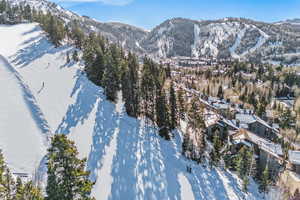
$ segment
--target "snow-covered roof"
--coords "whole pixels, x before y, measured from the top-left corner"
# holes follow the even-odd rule
[[[272,127],[275,129],[279,129],[280,128],[279,125],[280,124],[274,123],[273,122]]]
[[[265,121],[259,117],[255,115],[249,114],[236,114],[236,120],[239,120],[240,121],[240,125],[245,124],[250,124],[256,122],[257,122],[265,126],[266,127],[275,131],[278,132],[278,130],[271,126]]]
[[[289,108],[293,107],[295,101],[293,100],[279,100],[280,103],[284,105],[284,106]]]
[[[232,138],[237,141],[247,140],[258,145],[260,149],[261,149],[276,157],[284,155],[283,154],[283,152],[281,146],[282,145],[276,144],[258,136],[255,134],[243,129],[241,129],[239,133],[238,133]]]
[[[218,109],[227,109],[231,106],[229,104],[219,103],[215,103],[212,105]]]
[[[218,115],[213,112],[206,110],[204,114],[204,116],[205,120],[204,120],[206,127],[208,127],[217,123],[219,120],[220,119]]]
[[[289,157],[289,161],[293,164],[300,165],[300,151],[295,151],[289,150],[288,153]]]
[[[235,128],[233,129],[238,129],[238,127],[236,125],[236,121],[234,120],[229,120],[223,117],[222,120],[223,122],[229,126]]]
[[[246,114],[236,114],[236,120],[238,120],[241,122],[239,123],[250,124],[256,121],[256,117],[255,119],[254,115]]]

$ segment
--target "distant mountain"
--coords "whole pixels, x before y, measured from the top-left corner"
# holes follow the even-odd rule
[[[132,50],[139,53],[141,50],[136,41],[141,40],[147,33],[147,32],[139,28],[130,25],[119,23],[114,22],[110,23],[103,23],[93,19],[87,16],[80,16],[68,10],[67,10],[56,4],[45,0],[8,0],[13,4],[19,4],[30,5],[33,9],[33,6],[36,10],[40,10],[44,12],[49,12],[54,15],[59,16],[67,25],[71,20],[76,20],[86,33],[93,32],[98,32],[113,42],[118,43],[124,47],[124,48]]]
[[[274,24],[254,21],[252,20],[236,18],[227,18],[219,20],[209,21],[198,21],[186,19],[177,18],[168,20],[155,28],[142,40],[141,44],[145,51],[155,55],[157,57],[185,56],[200,57],[202,56],[220,58],[226,58],[230,57],[238,59],[245,59],[255,61],[274,62],[278,63],[282,62],[286,64],[294,64],[300,62],[300,31],[291,24],[287,23]]]
[[[100,33],[113,42],[119,43],[123,47],[141,55],[146,54],[155,58],[163,58],[175,56],[207,57],[222,58],[230,58],[260,62],[268,62],[276,64],[280,63],[293,65],[300,64],[300,19],[296,19],[273,23],[260,22],[241,18],[226,18],[218,20],[209,20],[199,21],[180,18],[176,18],[168,20],[159,25],[149,32],[142,29],[130,25],[119,23],[103,23],[85,16],[81,16],[64,9],[58,5],[44,0],[30,0],[26,1],[14,0],[9,0],[13,2],[29,4],[37,9],[50,12],[61,17],[67,24],[72,20],[77,20],[84,30],[87,32],[95,31]]]

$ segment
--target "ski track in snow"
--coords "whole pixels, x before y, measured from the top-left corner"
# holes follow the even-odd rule
[[[52,47],[35,24],[24,24],[4,27],[0,25],[0,37],[5,39],[8,33],[14,38],[19,38],[18,42],[13,40],[5,43],[6,47],[0,47],[0,52],[6,56],[23,79],[35,99],[36,104],[41,111],[35,114],[44,113],[43,117],[57,134],[67,134],[69,138],[73,139],[78,148],[81,157],[87,157],[87,169],[91,172],[90,176],[91,180],[96,181],[92,194],[98,200],[149,199],[153,200],[170,199],[224,200],[247,199],[252,200],[261,198],[256,186],[252,181],[247,195],[241,192],[239,181],[233,174],[224,170],[206,167],[187,160],[181,154],[182,135],[180,131],[173,131],[174,137],[171,141],[165,141],[158,136],[157,129],[150,124],[147,124],[145,119],[135,119],[128,116],[124,113],[124,108],[121,102],[121,97],[116,105],[106,100],[103,89],[97,87],[88,80],[81,70],[81,66],[75,63],[65,64],[65,55],[67,51],[72,51],[72,47],[64,46],[57,49]],[[13,140],[4,145],[0,142],[0,148],[9,148],[13,152],[22,151],[22,147],[16,148]],[[27,162],[35,159],[33,154],[23,158],[24,162],[14,163],[15,167],[22,169]],[[45,158],[40,157],[40,170],[45,173]],[[22,143],[27,143],[28,138],[36,136],[29,131],[26,138],[22,138]],[[186,165],[192,166],[192,174],[186,172]],[[42,146],[39,141],[34,141],[37,146]],[[43,81],[45,86],[39,93]],[[10,46],[14,47],[10,51],[6,51]],[[17,140],[18,136],[14,135],[14,139]],[[13,128],[6,131],[15,131]],[[4,89],[9,89],[4,85]]]
[[[237,35],[235,42],[232,47],[229,48],[229,50],[231,54],[232,57],[235,58],[239,58],[240,56],[235,52],[236,48],[240,45],[241,41],[241,40],[245,34],[245,32],[247,28],[248,27],[246,27],[242,29]]]
[[[195,200],[194,194],[193,193],[192,188],[189,182],[186,177],[182,174],[179,174],[178,178],[181,186],[181,199],[184,199]]]

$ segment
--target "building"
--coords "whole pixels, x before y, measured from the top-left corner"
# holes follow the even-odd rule
[[[294,105],[295,101],[295,98],[293,97],[287,96],[285,97],[281,97],[275,98],[272,100],[272,104],[273,106],[276,102],[276,104],[281,106],[284,109],[292,109]]]
[[[246,129],[259,136],[266,139],[273,141],[277,140],[280,136],[279,134],[279,130],[269,125],[268,123],[257,116],[252,114],[236,114],[235,118],[237,122],[237,126],[240,128],[242,128]]]
[[[289,166],[290,170],[296,172],[298,174],[300,174],[300,151],[295,151],[289,150],[288,155]]]
[[[261,168],[265,168],[267,165],[272,175],[278,174],[281,170],[284,163],[284,155],[281,146],[256,135],[256,134],[244,129],[239,129],[235,134],[231,136],[232,144],[237,145],[241,145],[239,144],[245,145],[252,149],[254,149],[254,152],[257,156],[259,160],[259,164]]]

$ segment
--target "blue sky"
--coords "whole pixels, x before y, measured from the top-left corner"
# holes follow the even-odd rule
[[[196,20],[207,19],[217,19],[227,17],[243,17],[261,21],[272,22],[288,19],[296,18],[300,18],[300,0],[51,0],[81,15],[86,15],[103,22],[116,21],[126,23],[150,30],[164,21],[164,20],[176,17],[182,17]]]

